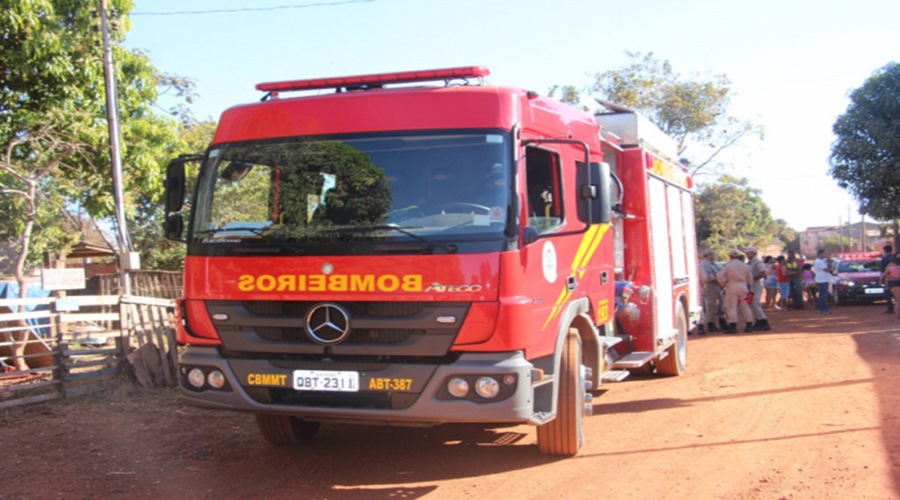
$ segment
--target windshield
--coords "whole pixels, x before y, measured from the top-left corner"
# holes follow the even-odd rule
[[[446,244],[469,240],[502,240],[510,197],[510,148],[507,134],[495,131],[363,135],[322,138],[295,138],[230,144],[211,149],[199,181],[192,231],[192,244],[226,245],[286,243],[304,245],[305,250],[316,244],[345,242],[410,243],[423,246],[432,245],[431,250],[452,248]]]
[[[880,260],[869,260],[867,261],[841,261],[838,266],[837,272],[843,273],[862,272],[880,272]]]

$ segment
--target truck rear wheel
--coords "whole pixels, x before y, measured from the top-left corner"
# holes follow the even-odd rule
[[[583,443],[583,431],[582,427],[585,398],[585,382],[581,356],[581,341],[576,331],[570,330],[566,338],[563,350],[560,371],[558,378],[559,384],[559,392],[556,419],[537,427],[537,434],[539,449],[543,454],[572,456],[576,455]]]
[[[282,446],[287,446],[307,443],[311,441],[318,431],[320,424],[319,422],[304,421],[296,417],[286,415],[255,413],[257,425],[261,434],[266,440],[275,445]]]
[[[686,362],[687,332],[687,321],[685,312],[681,303],[678,303],[676,311],[677,332],[675,343],[667,349],[667,355],[656,363],[657,373],[670,376],[678,376],[682,375],[685,369]]]

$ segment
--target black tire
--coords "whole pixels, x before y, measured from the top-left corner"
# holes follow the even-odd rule
[[[575,456],[583,444],[583,417],[585,397],[585,387],[581,356],[581,342],[580,338],[575,330],[570,330],[565,340],[562,355],[560,370],[558,375],[559,387],[558,405],[555,419],[539,426],[537,430],[538,443],[541,453],[552,455]]]
[[[270,443],[279,446],[288,446],[309,443],[317,433],[320,426],[319,422],[304,421],[296,417],[286,415],[255,413],[257,425],[262,436]]]
[[[685,370],[686,363],[687,333],[687,318],[682,304],[678,303],[676,310],[676,324],[678,332],[675,343],[667,349],[667,355],[656,363],[657,374],[669,376],[681,376]]]

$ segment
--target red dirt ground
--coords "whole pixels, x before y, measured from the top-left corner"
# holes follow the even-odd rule
[[[688,373],[681,377],[634,376],[621,383],[604,385],[595,398],[595,415],[585,421],[586,444],[577,458],[559,459],[540,455],[535,444],[535,429],[528,427],[447,426],[425,429],[324,425],[313,444],[296,448],[274,448],[258,437],[253,416],[183,407],[173,391],[145,392],[125,384],[105,394],[0,413],[0,498],[363,498],[599,498],[751,499],[900,498],[900,326],[877,304],[837,307],[833,316],[819,316],[812,310],[771,312],[772,332],[690,337]]]

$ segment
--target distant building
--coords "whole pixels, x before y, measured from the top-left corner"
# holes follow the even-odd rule
[[[67,232],[80,235],[80,241],[67,251],[65,255],[45,256],[44,266],[56,267],[56,263],[48,262],[61,258],[65,260],[65,267],[85,267],[87,279],[97,274],[113,273],[117,272],[116,253],[113,247],[107,240],[99,227],[91,219],[83,218],[79,221],[71,221],[64,218],[59,225]],[[12,277],[15,269],[17,250],[16,242],[12,241],[0,242],[0,277]],[[25,274],[34,276],[41,274],[39,265],[36,269],[25,269]]]
[[[880,251],[884,244],[890,242],[890,238],[882,235],[882,225],[878,223],[862,222],[856,224],[813,227],[809,227],[804,231],[799,233],[800,247],[800,253],[808,257],[815,256],[818,249],[825,248],[827,241],[832,243],[836,241],[839,246],[843,241],[843,251],[849,252],[854,251]]]

